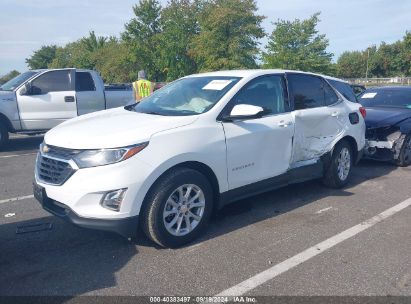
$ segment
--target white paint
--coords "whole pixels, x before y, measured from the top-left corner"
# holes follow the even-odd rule
[[[319,243],[292,257],[236,285],[219,293],[217,296],[240,296],[278,276],[327,250],[352,237],[386,219],[403,210],[411,205],[411,198],[410,198],[402,202],[367,220]]]
[[[214,80],[212,81],[202,88],[204,90],[218,90],[218,91],[222,90],[232,82],[231,80]]]
[[[329,208],[325,208],[320,210],[316,212],[316,214],[320,214],[326,211],[333,209],[333,207],[327,207]]]
[[[15,213],[8,213],[3,216],[6,218],[12,217],[16,215]]]
[[[360,97],[363,99],[370,99],[374,98],[377,94],[378,93],[366,93],[362,96]]]
[[[26,195],[28,196],[23,196],[17,197],[1,200],[0,199],[0,204],[9,203],[9,202],[18,201],[31,198],[34,198],[34,195]]]
[[[34,155],[38,153],[27,153],[25,154],[20,154],[4,155],[0,156],[0,158],[9,158],[21,156],[25,156]]]

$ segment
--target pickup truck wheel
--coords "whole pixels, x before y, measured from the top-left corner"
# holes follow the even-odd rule
[[[329,166],[326,170],[323,180],[323,183],[327,186],[333,188],[341,188],[347,184],[349,180],[351,173],[353,165],[353,156],[352,149],[350,145],[347,141],[343,140],[336,145],[333,152],[331,161]]]
[[[399,157],[397,161],[397,165],[403,167],[405,167],[411,164],[411,134],[408,134],[405,138],[402,146],[400,152]]]
[[[212,211],[213,203],[213,194],[211,186],[206,177],[199,172],[195,170],[187,168],[176,168],[169,172],[158,181],[150,191],[140,217],[143,230],[149,238],[161,246],[175,248],[183,245],[197,238],[204,230],[209,220]]]
[[[0,150],[4,148],[6,146],[9,139],[8,129],[4,123],[0,122]]]

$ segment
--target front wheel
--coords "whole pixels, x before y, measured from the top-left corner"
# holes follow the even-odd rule
[[[149,238],[158,244],[163,247],[179,247],[197,238],[204,230],[209,220],[212,211],[213,203],[213,194],[211,186],[206,177],[198,171],[187,168],[176,168],[159,179],[150,191],[148,195],[140,216],[143,230]]]
[[[353,156],[352,149],[350,145],[347,141],[343,140],[336,145],[333,152],[331,162],[329,166],[326,170],[323,180],[323,183],[327,186],[334,188],[341,188],[347,184],[349,180],[351,173],[353,165]]]
[[[397,161],[397,165],[403,167],[405,167],[411,164],[411,134],[408,134],[405,138],[402,146],[400,152],[399,157]]]

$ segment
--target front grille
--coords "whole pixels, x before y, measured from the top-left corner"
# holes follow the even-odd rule
[[[37,160],[37,176],[40,181],[50,184],[55,185],[62,185],[75,171],[67,161],[54,159],[46,156],[39,153]]]

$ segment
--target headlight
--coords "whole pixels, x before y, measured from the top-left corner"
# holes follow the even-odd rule
[[[138,153],[145,148],[149,144],[148,143],[144,143],[132,146],[121,148],[113,149],[87,150],[80,152],[72,158],[75,162],[80,168],[84,168],[100,166],[116,163],[127,159],[133,156]]]

